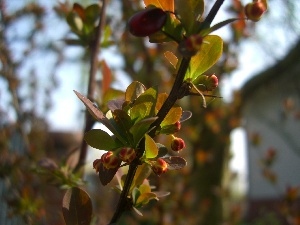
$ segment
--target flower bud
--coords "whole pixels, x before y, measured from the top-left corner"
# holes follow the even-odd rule
[[[96,173],[98,173],[100,169],[100,164],[102,163],[101,159],[96,159],[95,161],[94,159],[93,166],[93,167],[96,171]]]
[[[136,157],[136,153],[134,149],[132,148],[128,148],[124,147],[126,148],[122,148],[119,153],[119,156],[121,160],[128,163],[132,162],[135,158]]]
[[[158,31],[163,27],[166,22],[167,18],[167,13],[160,8],[147,8],[135,14],[130,18],[128,23],[129,27],[129,31],[135,36],[140,37],[145,37],[153,34]]]
[[[159,132],[162,134],[173,134],[177,132],[181,129],[181,125],[180,121],[177,121],[177,122],[173,124],[167,125],[161,128],[161,130]]]
[[[165,160],[161,159],[163,158],[158,158],[152,165],[152,169],[155,174],[159,176],[162,174],[163,174],[167,171],[168,167],[168,165]]]
[[[120,165],[121,161],[117,156],[116,157],[112,151],[107,151],[109,152],[104,153],[101,158],[101,162],[102,162],[104,167],[107,169],[112,169],[118,167]]]
[[[208,77],[206,87],[207,91],[211,91],[218,87],[218,80],[217,76],[213,74],[214,75],[212,75]]]
[[[186,147],[185,144],[184,140],[182,139],[177,137],[173,137],[173,140],[171,142],[171,149],[174,151],[179,151]]]
[[[249,20],[251,20],[255,22],[259,21],[262,16],[267,9],[266,5],[262,2],[260,1],[256,1],[252,3],[249,3],[245,6],[244,11],[245,9],[245,14]]]
[[[182,55],[186,57],[190,57],[196,54],[199,49],[200,51],[200,48],[203,42],[203,38],[201,35],[197,34],[193,35],[192,35],[183,40],[179,45],[179,51]]]

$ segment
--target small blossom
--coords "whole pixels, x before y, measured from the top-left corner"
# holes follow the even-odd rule
[[[152,165],[152,169],[155,174],[159,176],[160,175],[165,173],[168,169],[168,165],[165,160],[161,159],[163,158],[158,158]]]
[[[264,13],[267,9],[266,5],[261,1],[258,0],[252,3],[248,3],[245,7],[245,14],[249,20],[251,20],[255,22],[259,21]]]
[[[176,137],[173,136],[173,140],[171,142],[171,149],[174,151],[179,151],[183,149],[184,147],[185,149],[185,143],[183,139]]]
[[[135,158],[136,157],[136,153],[134,149],[132,148],[128,148],[124,147],[126,148],[122,148],[119,153],[119,156],[121,160],[128,163],[132,162]]]
[[[120,165],[121,161],[112,151],[107,151],[109,152],[104,153],[101,158],[101,162],[102,162],[104,167],[107,169],[112,169],[118,167]]]

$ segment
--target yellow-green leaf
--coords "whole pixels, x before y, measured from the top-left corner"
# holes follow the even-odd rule
[[[147,134],[145,134],[145,156],[147,159],[151,158],[155,158],[158,154],[158,148],[154,140]]]
[[[193,80],[199,75],[203,73],[213,66],[218,60],[221,56],[223,51],[223,41],[219,36],[213,35],[209,35],[205,37],[204,36],[203,43],[200,49],[195,56],[191,57],[191,61],[185,78],[188,79],[189,77],[192,81]]]

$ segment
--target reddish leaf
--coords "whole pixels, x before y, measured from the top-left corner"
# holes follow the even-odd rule
[[[177,156],[172,156],[168,157],[162,159],[165,160],[168,164],[168,169],[172,170],[179,169],[180,169],[186,166],[187,163],[185,159],[181,157]]]
[[[105,61],[103,61],[105,60],[101,61],[102,71],[102,96],[104,96],[104,95],[109,89],[111,84],[112,78],[111,70],[110,69]]]
[[[91,200],[88,194],[83,190],[79,188],[75,187],[73,187],[67,191],[63,198],[62,208],[64,219],[67,225],[89,225],[91,221],[92,213],[92,205]]]
[[[107,185],[113,178],[117,172],[119,168],[119,166],[115,168],[111,169],[107,169],[103,166],[102,162],[100,165],[99,172],[99,178],[102,185]]]
[[[180,119],[180,122],[183,122],[191,118],[192,114],[190,111],[183,111]]]

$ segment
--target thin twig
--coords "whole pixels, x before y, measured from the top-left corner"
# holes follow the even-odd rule
[[[88,92],[87,96],[91,99],[94,99],[95,90],[96,84],[95,79],[98,67],[98,57],[100,50],[100,42],[102,34],[105,24],[106,13],[105,12],[106,10],[107,0],[102,0],[101,10],[99,23],[96,29],[95,36],[95,37],[91,42],[89,46],[89,49],[91,53],[90,58],[90,70],[89,75]],[[86,159],[88,145],[83,139],[82,141],[80,151],[79,159],[77,164],[74,170],[74,172],[78,171],[84,164]],[[95,122],[90,114],[86,111],[85,116],[85,124],[84,133],[85,133],[90,130],[93,126]]]

